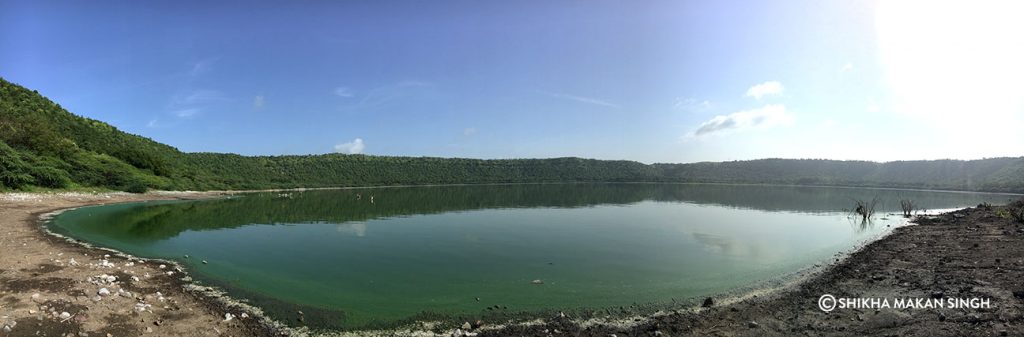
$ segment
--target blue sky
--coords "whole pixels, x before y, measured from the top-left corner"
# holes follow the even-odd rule
[[[1016,36],[1024,27],[1016,15],[1023,7],[1014,2],[838,1],[309,1],[297,3],[152,1],[0,1],[0,77],[37,90],[74,112],[191,152],[231,152],[251,155],[353,152],[382,155],[502,158],[582,157],[660,162],[720,161],[771,157],[885,160],[1020,156],[1024,143],[1020,130],[1024,108],[1024,40]]]

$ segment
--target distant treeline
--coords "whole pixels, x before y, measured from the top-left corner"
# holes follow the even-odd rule
[[[1024,192],[1024,157],[971,160],[904,161],[883,163],[857,161],[770,159],[713,163],[673,164],[646,164],[629,161],[611,161],[575,158],[483,160],[476,159],[378,156],[335,154],[275,156],[248,156],[214,153],[186,153],[147,138],[123,132],[106,123],[74,115],[35,91],[0,79],[0,189],[10,189],[99,187],[139,192],[148,189],[181,190],[248,189],[392,185],[572,182],[705,182],[890,187],[1010,192]]]

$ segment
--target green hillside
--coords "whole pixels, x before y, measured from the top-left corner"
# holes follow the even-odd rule
[[[1000,158],[966,161],[953,160],[888,162],[773,159],[711,163],[648,165],[630,161],[608,161],[574,158],[486,160],[453,158],[403,157],[332,154],[295,156],[246,156],[212,153],[186,153],[147,138],[123,132],[106,123],[74,115],[33,90],[0,79],[0,190],[93,187],[135,191],[150,189],[183,190],[288,188],[417,184],[575,182],[701,182],[793,184],[894,187],[1016,192],[1024,192],[1024,158]]]

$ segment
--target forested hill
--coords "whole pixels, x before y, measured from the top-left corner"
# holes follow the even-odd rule
[[[950,160],[889,162],[771,159],[714,163],[672,164],[645,164],[629,161],[608,161],[574,158],[487,160],[450,158],[402,157],[333,154],[294,156],[246,156],[210,153],[186,153],[147,138],[123,132],[106,123],[74,115],[36,92],[0,79],[0,190],[50,188],[99,187],[141,192],[148,188],[176,190],[241,189],[461,183],[611,182],[721,182],[894,187],[1015,192],[1024,192],[1024,158],[1000,158],[966,161]]]

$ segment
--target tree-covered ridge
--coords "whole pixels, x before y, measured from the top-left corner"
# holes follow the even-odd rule
[[[610,161],[576,158],[487,160],[454,158],[401,157],[337,154],[273,156],[245,156],[215,153],[186,153],[144,137],[125,133],[106,123],[74,115],[33,90],[0,79],[0,189],[97,187],[136,191],[149,188],[173,190],[246,189],[391,185],[566,182],[697,182],[754,183],[923,188],[986,191],[1024,192],[1024,158],[1000,158],[966,161],[954,160],[889,162],[771,159],[714,163],[672,164],[645,164],[629,161]]]

